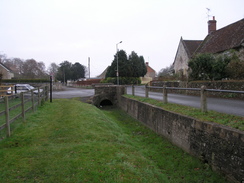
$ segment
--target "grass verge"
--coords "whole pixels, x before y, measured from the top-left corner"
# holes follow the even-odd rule
[[[107,110],[100,110],[93,106],[76,100],[58,99],[39,108],[37,112],[28,116],[25,122],[20,125],[16,128],[11,137],[0,141],[0,182],[46,182],[50,183],[55,182],[128,182],[143,182],[147,183],[156,182],[165,183],[170,182],[174,183],[177,182],[226,182],[223,177],[212,171],[209,166],[192,157],[142,125],[122,111],[117,109]]]
[[[244,117],[242,117],[226,114],[221,113],[213,111],[209,111],[205,113],[202,113],[200,109],[182,105],[178,104],[171,104],[173,103],[164,104],[163,102],[159,102],[158,100],[142,97],[129,95],[125,95],[126,97],[157,106],[169,111],[171,111],[188,116],[204,121],[213,122],[224,125],[234,128],[244,131]]]

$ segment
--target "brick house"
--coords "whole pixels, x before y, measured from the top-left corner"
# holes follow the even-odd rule
[[[147,73],[146,74],[144,77],[140,77],[141,79],[141,83],[144,84],[148,83],[153,80],[156,76],[156,71],[152,68],[149,66],[149,62],[146,62]]]
[[[205,53],[220,54],[227,53],[231,50],[235,50],[240,59],[244,61],[244,19],[242,19],[218,30],[216,30],[216,23],[217,23],[214,16],[213,19],[208,21],[208,34],[203,41],[199,40],[196,41],[192,40],[183,40],[181,37],[178,47],[174,62],[173,63],[175,73],[183,74],[184,76],[188,77],[188,63],[191,57],[199,53]]]

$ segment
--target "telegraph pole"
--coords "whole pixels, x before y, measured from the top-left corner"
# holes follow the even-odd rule
[[[90,57],[88,57],[88,66],[89,78],[90,80]]]

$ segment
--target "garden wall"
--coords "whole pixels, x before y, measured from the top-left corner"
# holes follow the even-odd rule
[[[158,107],[121,96],[118,105],[130,115],[141,122],[145,125],[153,130],[158,134],[163,136],[170,140],[174,144],[191,154],[201,159],[204,163],[208,163],[213,169],[224,174],[228,179],[234,182],[240,182],[244,181],[244,132],[218,124],[207,122],[203,122],[190,117],[184,116],[173,112],[167,111]]]

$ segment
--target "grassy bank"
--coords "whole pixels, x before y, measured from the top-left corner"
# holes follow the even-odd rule
[[[244,117],[242,117],[226,114],[213,111],[209,111],[205,113],[202,113],[200,109],[182,105],[176,104],[171,103],[165,104],[163,102],[153,99],[142,97],[129,95],[125,95],[126,97],[131,98],[136,100],[154,105],[162,108],[166,110],[171,111],[188,116],[204,121],[212,122],[221,124],[244,131]]]
[[[226,182],[223,178],[210,170],[209,166],[190,156],[157,135],[127,115],[122,111],[117,109],[107,110],[100,110],[91,105],[74,100],[59,99],[52,102],[54,103],[47,103],[35,113],[28,116],[27,120],[16,128],[11,137],[0,141],[0,182],[91,182],[143,182],[147,183],[154,182],[166,183],[185,182]]]

